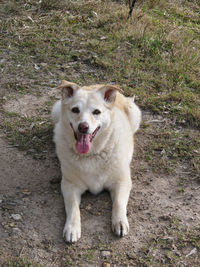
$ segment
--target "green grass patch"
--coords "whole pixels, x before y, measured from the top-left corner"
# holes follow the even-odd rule
[[[199,80],[198,73],[200,58],[199,50],[200,46],[197,8],[198,2],[191,4],[187,1],[184,9],[177,2],[172,6],[170,2],[156,1],[147,1],[137,5],[131,18],[127,20],[128,7],[121,2],[75,1],[43,1],[39,3],[35,0],[31,6],[27,0],[22,3],[12,1],[2,4],[2,10],[5,19],[2,20],[2,30],[4,37],[1,41],[0,45],[3,50],[7,49],[8,43],[13,62],[23,65],[22,73],[26,73],[29,79],[32,78],[40,83],[49,79],[49,73],[58,80],[64,78],[83,84],[90,84],[96,82],[111,82],[118,83],[124,90],[126,94],[137,94],[141,107],[172,118],[177,117],[179,122],[184,122],[192,126],[199,126],[200,116]],[[15,16],[9,16],[13,5],[17,11],[12,11]],[[18,90],[24,90],[18,86]]]
[[[7,139],[11,145],[15,146],[19,149],[26,152],[31,155],[35,158],[40,159],[44,159],[48,155],[49,151],[54,151],[55,150],[53,142],[53,127],[52,123],[48,120],[43,118],[24,117],[20,117],[17,113],[5,113],[2,121],[0,126],[5,134]]]
[[[179,266],[184,258],[184,263],[190,266],[196,266],[199,261],[199,256],[198,252],[199,248],[199,227],[194,228],[196,229],[188,230],[184,229],[180,224],[179,219],[174,217],[170,221],[168,225],[164,231],[159,233],[156,238],[152,238],[147,245],[142,248],[140,252],[138,257],[135,262],[136,266],[143,266],[147,267],[154,266]],[[192,249],[195,249],[195,256],[187,256]]]
[[[148,145],[144,147],[144,150],[141,156],[145,159],[145,161],[149,162],[154,170],[159,173],[162,172],[173,173],[175,170],[178,162],[182,165],[186,164],[190,173],[190,177],[199,175],[200,168],[199,170],[200,157],[199,148],[200,142],[199,144],[200,137],[198,132],[191,133],[189,130],[181,131],[172,131],[169,127],[165,127],[164,129],[159,131],[159,133],[150,134],[149,139]],[[143,127],[145,132],[148,132],[148,124]]]
[[[12,267],[42,267],[43,265],[35,263],[31,260],[30,260],[25,257],[17,257],[19,258],[14,258],[8,261],[5,266]]]

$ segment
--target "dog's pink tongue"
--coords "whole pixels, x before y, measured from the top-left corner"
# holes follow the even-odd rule
[[[88,134],[85,135],[81,134],[77,134],[77,138],[78,138],[76,145],[76,149],[78,153],[83,154],[87,153],[90,149],[90,135]]]

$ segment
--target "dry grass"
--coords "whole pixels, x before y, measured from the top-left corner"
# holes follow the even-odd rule
[[[141,107],[157,113],[168,115],[172,117],[176,116],[179,123],[186,123],[192,126],[199,126],[200,117],[199,82],[200,42],[199,38],[198,3],[184,1],[184,8],[181,1],[150,1],[137,3],[132,16],[128,21],[127,18],[128,7],[120,2],[83,1],[62,1],[58,3],[53,1],[35,1],[31,4],[25,1],[19,3],[14,1],[5,2],[3,10],[2,31],[5,37],[1,39],[1,46],[4,52],[8,47],[9,55],[4,55],[9,61],[8,65],[2,64],[5,74],[9,71],[14,76],[4,81],[2,86],[10,88],[21,74],[20,80],[24,79],[24,75],[38,85],[42,83],[48,83],[49,77],[48,73],[51,73],[52,78],[58,80],[66,77],[79,83],[108,82],[115,82],[122,86],[126,94],[137,94]],[[17,71],[13,63],[19,66]],[[37,76],[40,69],[40,77]]]

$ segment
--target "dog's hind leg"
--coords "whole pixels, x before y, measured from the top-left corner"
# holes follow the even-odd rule
[[[79,207],[81,199],[81,194],[84,192],[81,192],[80,188],[79,188],[72,184],[67,181],[63,178],[61,182],[61,188],[64,199],[66,214],[67,216],[66,221],[63,232],[63,236],[66,241],[72,243],[72,242],[76,242],[81,236],[81,226],[80,213],[80,209]]]
[[[127,205],[130,192],[132,185],[130,177],[128,180],[122,181],[117,182],[113,187],[112,185],[111,193],[111,197],[113,202],[112,213],[112,228],[113,232],[119,236],[123,236],[127,235],[129,230],[129,226],[127,218]]]

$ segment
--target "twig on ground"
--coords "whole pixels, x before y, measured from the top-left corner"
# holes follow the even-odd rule
[[[134,6],[136,2],[136,0],[132,0],[132,4],[130,0],[129,0],[129,12],[128,19],[131,17]]]
[[[154,119],[156,120],[151,120],[145,122],[147,123],[163,123],[167,121],[165,120],[160,120]]]

